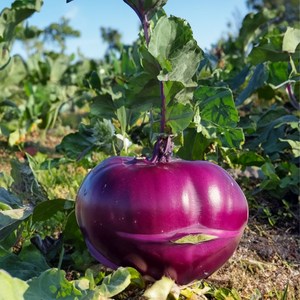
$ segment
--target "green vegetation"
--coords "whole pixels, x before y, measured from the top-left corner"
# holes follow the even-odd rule
[[[245,299],[296,299],[300,296],[299,285],[294,279],[268,289],[250,285],[251,290],[244,290],[223,279],[217,281],[203,280],[181,288],[165,278],[154,283],[131,268],[121,268],[114,272],[98,265],[89,254],[76,222],[74,211],[76,193],[88,170],[110,155],[149,156],[158,135],[162,132],[174,135],[174,155],[187,160],[210,160],[231,171],[247,195],[250,208],[250,224],[246,233],[249,240],[254,232],[256,240],[263,240],[271,231],[297,234],[299,219],[299,162],[300,152],[299,129],[300,69],[300,47],[299,8],[296,1],[247,1],[251,12],[244,17],[238,36],[226,35],[208,52],[204,52],[193,39],[192,30],[183,19],[168,16],[161,6],[167,1],[161,1],[147,13],[152,38],[140,36],[133,45],[123,45],[120,34],[112,28],[101,28],[103,39],[108,45],[106,55],[97,61],[65,54],[66,39],[81,34],[69,26],[68,20],[63,19],[42,29],[24,25],[24,21],[42,8],[42,0],[15,0],[10,8],[5,8],[0,15],[0,232],[0,299],[124,299],[142,299],[143,295],[151,299]],[[276,264],[286,265],[291,275],[298,265],[282,256],[270,259],[272,263],[245,258],[243,254],[237,263],[249,277],[260,270],[269,271]],[[26,58],[10,55],[10,50],[17,39],[28,49]],[[42,42],[50,39],[58,44],[57,51],[47,51]],[[161,88],[164,92],[166,119],[161,124]],[[246,278],[237,278],[238,282],[246,282]],[[295,250],[294,259],[299,258],[299,253]]]

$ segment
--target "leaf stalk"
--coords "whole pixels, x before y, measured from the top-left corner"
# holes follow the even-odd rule
[[[145,39],[147,47],[149,47],[150,39],[150,21],[148,20],[148,16],[147,12],[143,9],[142,10],[143,4],[144,3],[139,2],[140,4],[140,8],[136,7],[130,0],[122,0],[133,9],[139,18],[142,24]],[[163,81],[159,82],[160,87],[161,107],[161,111],[160,130],[161,134],[165,133],[166,129],[166,100]],[[161,67],[159,64],[159,69],[161,69]]]

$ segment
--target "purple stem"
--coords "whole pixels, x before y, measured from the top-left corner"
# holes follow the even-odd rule
[[[143,10],[139,9],[127,0],[122,0],[127,4],[135,11],[139,18],[142,24],[144,33],[145,39],[147,46],[149,46],[150,40],[150,32],[149,34],[150,26],[150,22],[149,22],[147,13]],[[166,99],[164,89],[164,84],[161,80],[159,83],[160,85],[161,105],[161,116],[160,129],[161,133],[165,133],[166,121]],[[141,6],[142,8],[142,4],[141,2]],[[159,68],[161,69],[160,65]]]
[[[144,32],[144,34],[147,46],[149,45],[150,40],[149,33],[150,23],[148,19],[147,13],[143,10],[141,8],[143,7],[143,3],[139,3],[141,7],[140,9],[134,5],[128,0],[122,0],[133,9],[139,18],[142,24]]]
[[[151,163],[156,163],[161,162],[165,163],[170,161],[172,154],[174,145],[172,141],[172,137],[170,135],[166,136],[161,136],[163,135],[159,136],[154,146],[153,154],[150,160]]]
[[[160,81],[160,85],[161,103],[161,114],[160,129],[161,133],[163,133],[165,132],[166,122],[166,99],[164,91],[164,85],[163,81]]]
[[[161,104],[161,116],[160,129],[161,133],[164,133],[165,132],[166,122],[166,100],[164,90],[164,84],[161,80],[159,83],[160,84]],[[149,22],[147,14],[146,15],[143,11],[142,17],[140,16],[141,21],[143,26],[144,34],[147,46],[149,46],[150,38],[149,30],[150,28],[150,22]]]
[[[147,46],[149,46],[150,38],[149,31],[150,27],[150,23],[148,19],[147,14],[144,14],[144,16],[142,20],[143,27],[144,33],[145,38]]]
[[[300,110],[300,105],[297,100],[292,89],[292,87],[290,83],[289,82],[286,86],[286,89],[292,105],[295,109]]]

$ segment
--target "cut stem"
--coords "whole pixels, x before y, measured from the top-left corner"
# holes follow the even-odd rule
[[[163,163],[168,162],[170,161],[173,151],[174,143],[173,145],[172,137],[168,135],[169,136],[161,136],[163,135],[159,136],[155,144],[153,154],[151,160],[150,158],[150,162],[154,163],[163,162]]]

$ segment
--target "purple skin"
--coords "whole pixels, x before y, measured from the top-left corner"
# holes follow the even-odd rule
[[[92,255],[103,264],[114,269],[120,266],[133,266],[142,273],[158,279],[164,275],[171,277],[179,284],[186,284],[194,280],[207,277],[222,266],[232,255],[238,245],[248,219],[248,207],[246,199],[241,189],[225,170],[213,163],[202,161],[186,161],[178,159],[171,159],[167,162],[155,162],[145,159],[135,159],[128,157],[111,157],[102,162],[87,175],[78,192],[76,204],[76,214],[78,223],[84,235],[88,247]],[[195,244],[189,243],[177,244],[173,241],[190,234],[197,234],[214,235],[215,239]]]

